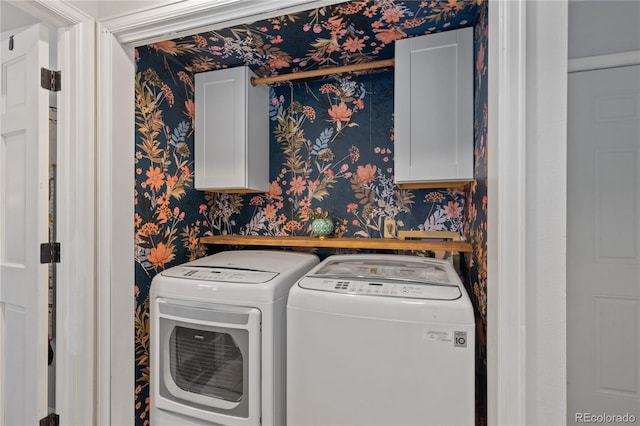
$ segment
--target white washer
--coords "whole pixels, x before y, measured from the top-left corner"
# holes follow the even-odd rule
[[[315,255],[280,251],[248,251],[226,251],[162,271],[153,279],[150,294],[150,344],[151,423],[156,426],[173,425],[214,425],[233,426],[284,425],[285,414],[286,299],[291,285],[320,261]]]
[[[314,268],[291,288],[287,308],[287,422],[289,426],[318,425],[328,426],[377,425],[391,426],[426,425],[474,425],[475,325],[472,304],[451,263],[413,256],[360,254],[331,256]]]

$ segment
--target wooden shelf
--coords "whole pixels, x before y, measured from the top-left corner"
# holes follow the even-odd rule
[[[301,247],[331,248],[376,249],[399,250],[435,251],[472,252],[471,244],[463,241],[438,241],[367,238],[333,238],[329,237],[322,240],[317,237],[295,236],[258,236],[236,235],[220,235],[200,238],[200,243],[207,244],[251,246],[278,246]]]

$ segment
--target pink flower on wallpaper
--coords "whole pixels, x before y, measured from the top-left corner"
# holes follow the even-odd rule
[[[349,203],[347,206],[347,213],[351,213],[353,211],[357,210],[358,206],[358,204],[354,203]]]
[[[281,57],[275,57],[269,61],[269,65],[273,68],[278,69],[289,67],[290,63],[286,60]]]
[[[275,218],[277,213],[275,206],[271,204],[268,204],[264,209],[264,214],[267,219],[271,220]]]
[[[301,195],[304,191],[306,187],[306,181],[301,177],[299,176],[293,179],[292,179],[290,183],[291,189],[292,192],[297,195]]]
[[[161,268],[166,264],[173,260],[174,255],[171,249],[164,244],[165,243],[160,242],[156,247],[151,248],[150,252],[147,259],[153,266]]]
[[[193,100],[194,99],[189,99],[185,101],[185,114],[190,118],[193,128],[193,124],[195,119],[195,104]]]
[[[332,105],[328,112],[332,119],[331,121],[337,123],[342,122],[346,122],[350,121],[353,111],[347,107],[346,103],[340,101],[340,105]]]
[[[369,18],[372,18],[375,14],[378,8],[377,4],[372,6],[368,7],[364,10],[363,15]]]
[[[382,17],[386,22],[391,23],[395,23],[399,22],[400,19],[404,17],[404,13],[400,8],[396,6],[397,7],[391,7],[387,9],[383,12]]]
[[[171,40],[166,40],[168,41],[164,41],[156,43],[151,44],[151,47],[157,50],[173,55],[177,55],[178,51],[177,45],[175,41]]]
[[[167,190],[169,190],[173,188],[176,184],[178,180],[178,176],[176,175],[172,176],[167,177],[166,182]]]
[[[282,199],[282,189],[278,183],[277,181],[273,181],[270,185],[269,187],[269,191],[267,193],[267,197],[271,199]]]
[[[459,218],[461,216],[462,212],[462,208],[459,204],[458,202],[453,201],[449,201],[447,205],[443,207],[445,212],[450,218],[455,219]]]
[[[392,27],[394,28],[384,29],[376,31],[376,38],[386,44],[388,44],[403,38],[408,35],[397,27]]]
[[[152,188],[156,190],[160,189],[164,183],[164,174],[159,167],[152,167],[146,172],[146,176],[149,178],[144,182]]]
[[[356,171],[358,179],[362,184],[367,184],[372,182],[375,178],[377,166],[375,165],[368,164],[364,166],[358,166]]]
[[[364,43],[362,39],[350,37],[343,43],[343,48],[347,51],[353,53],[360,51],[364,48]]]

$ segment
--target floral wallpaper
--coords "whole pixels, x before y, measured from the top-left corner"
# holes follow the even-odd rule
[[[487,167],[488,83],[487,61],[488,35],[488,8],[483,6],[480,11],[479,17],[474,28],[475,58],[475,68],[474,131],[475,135],[474,162],[474,171],[475,181],[467,186],[463,233],[472,246],[473,252],[465,257],[464,272],[463,278],[473,305],[476,317],[476,425],[487,425],[486,333],[487,319],[487,214],[488,199],[487,194]]]
[[[137,425],[149,425],[149,290],[153,277],[161,270],[212,253],[212,249],[200,243],[199,237],[223,233],[262,235],[309,235],[311,218],[319,208],[330,212],[337,224],[337,236],[382,238],[384,218],[395,219],[398,230],[450,230],[462,232],[474,247],[474,253],[465,259],[462,273],[478,316],[478,424],[486,424],[486,361],[484,337],[486,326],[486,172],[487,80],[486,76],[487,22],[485,0],[463,1],[362,0],[353,1],[138,47],[136,51],[135,109],[136,113],[135,158],[135,333],[136,362],[135,415]],[[394,40],[474,25],[476,52],[475,87],[476,181],[462,189],[401,190],[393,184],[393,70],[385,70],[371,74],[334,76],[326,79],[271,86],[269,104],[264,106],[270,117],[270,190],[264,194],[241,194],[206,193],[193,189],[194,93],[194,73],[248,64],[259,77],[339,65],[392,58]]]

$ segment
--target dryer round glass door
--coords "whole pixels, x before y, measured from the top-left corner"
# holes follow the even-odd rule
[[[159,370],[154,376],[159,378],[157,407],[215,422],[221,415],[228,421],[230,416],[238,420],[235,424],[253,424],[252,418],[256,416],[259,422],[260,380],[260,313],[259,309],[224,305],[204,304],[185,306],[184,302],[165,299],[157,299],[158,317],[159,362],[154,364]]]

